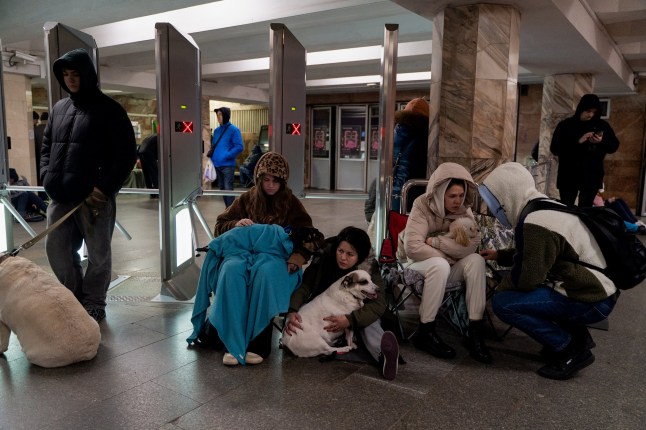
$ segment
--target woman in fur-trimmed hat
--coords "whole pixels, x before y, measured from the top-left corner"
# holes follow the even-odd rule
[[[217,218],[213,235],[218,236],[231,229],[238,226],[249,226],[257,223],[264,224],[278,224],[282,226],[303,227],[312,227],[312,220],[300,201],[292,192],[287,183],[289,175],[289,165],[283,156],[275,152],[267,152],[259,159],[254,171],[254,179],[255,185],[248,191],[241,195],[221,214]]]

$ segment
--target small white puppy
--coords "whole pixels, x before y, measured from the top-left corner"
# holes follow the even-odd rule
[[[328,332],[324,328],[328,323],[324,318],[333,315],[346,315],[362,307],[365,299],[376,299],[379,287],[373,283],[369,274],[363,270],[356,270],[341,278],[334,283],[325,291],[303,306],[298,312],[302,319],[302,330],[296,330],[295,335],[290,335],[283,330],[282,344],[298,357],[312,357],[323,354],[328,355],[334,352],[345,353],[357,347],[353,342],[353,332],[349,326],[344,332]],[[332,346],[339,337],[344,334],[346,335],[347,346],[339,348]]]
[[[100,329],[97,323],[87,312],[71,292],[55,278],[34,263],[22,257],[9,257],[0,264],[0,354],[8,350],[9,338],[12,330],[16,335],[29,362],[44,367],[58,367],[81,361],[92,359],[97,353],[101,337]]]
[[[469,245],[470,241],[479,233],[479,229],[476,223],[470,218],[465,216],[456,219],[449,225],[449,231],[446,236],[454,239],[459,244],[465,247]]]

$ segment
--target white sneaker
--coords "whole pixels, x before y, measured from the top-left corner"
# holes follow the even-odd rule
[[[637,225],[646,227],[646,223],[642,222],[644,221],[638,220],[636,223]]]
[[[263,357],[255,353],[251,352],[247,352],[245,356],[245,363],[253,365],[262,363],[263,361]]]
[[[223,364],[229,366],[234,366],[239,364],[239,363],[235,357],[231,354],[229,352],[225,352],[223,358]]]

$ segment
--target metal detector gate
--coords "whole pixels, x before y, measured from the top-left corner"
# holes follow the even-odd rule
[[[392,175],[394,136],[395,108],[397,73],[398,24],[384,24],[384,43],[381,68],[379,117],[379,143],[378,157],[379,163],[377,171],[375,221],[376,243],[382,243],[386,233],[387,214],[391,207],[392,184],[393,180]]]
[[[272,23],[270,27],[270,101],[269,120],[270,124],[269,139],[270,150],[283,154],[289,165],[289,176],[288,185],[296,196],[302,197],[304,193],[305,124],[306,120],[305,112],[306,100],[305,86],[306,50],[284,24]]]
[[[0,210],[0,243],[0,252],[7,251],[13,249],[13,218],[8,208],[12,206],[7,204],[9,193],[6,189],[6,185],[8,181],[8,148],[6,128],[6,121],[4,97],[3,74],[3,68],[2,61],[0,61],[0,186],[0,201],[2,202]],[[0,52],[2,52],[2,45],[0,41]]]
[[[68,96],[61,87],[53,73],[51,67],[54,61],[65,53],[74,49],[82,48],[88,52],[93,61],[96,70],[98,82],[100,86],[99,63],[99,55],[96,43],[93,36],[57,22],[46,22],[43,27],[45,38],[46,61],[48,73],[47,84],[48,82],[49,106],[49,113],[54,105],[61,99]]]
[[[193,210],[197,212],[194,200],[201,191],[201,155],[202,151],[201,122],[201,66],[199,49],[191,37],[181,33],[168,23],[156,23],[156,58],[158,115],[160,125],[159,142],[160,185],[159,189],[160,207],[161,262],[162,294],[165,288],[177,300],[188,300],[195,295],[199,278],[199,269],[195,262],[195,234]]]

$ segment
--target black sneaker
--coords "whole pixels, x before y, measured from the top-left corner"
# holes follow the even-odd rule
[[[95,321],[99,322],[106,318],[106,313],[104,309],[98,308],[91,308],[86,310],[88,313]]]
[[[399,346],[395,335],[391,331],[387,331],[382,335],[381,342],[381,353],[379,357],[379,364],[382,375],[386,380],[394,380],[397,375],[399,360]]]
[[[594,362],[595,358],[588,348],[587,350],[572,353],[537,370],[537,373],[541,376],[549,379],[560,380],[566,380],[572,378],[580,370],[590,365]]]
[[[39,222],[45,219],[44,218],[42,215],[31,213],[27,213],[27,214],[23,216],[24,220],[28,222]]]

